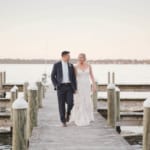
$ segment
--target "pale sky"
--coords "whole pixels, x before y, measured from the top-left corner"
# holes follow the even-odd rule
[[[146,59],[150,58],[150,0],[0,0],[0,58],[44,58],[48,59],[59,58],[62,50],[70,50],[72,58],[76,58],[79,52],[86,52],[88,59],[121,58],[130,59],[134,58],[141,59]]]

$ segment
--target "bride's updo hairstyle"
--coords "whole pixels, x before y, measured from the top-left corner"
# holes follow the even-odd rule
[[[84,53],[80,53],[78,56],[78,60],[81,61],[86,61],[87,59],[86,58],[86,54]]]

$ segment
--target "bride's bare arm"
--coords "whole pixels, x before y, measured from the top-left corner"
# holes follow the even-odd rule
[[[96,87],[95,79],[94,78],[93,71],[91,65],[89,65],[90,71],[90,76],[92,83],[92,88],[94,92],[97,90]]]
[[[77,66],[75,64],[74,69],[75,77],[77,77]],[[74,94],[77,93],[77,79],[76,81],[76,92],[75,90]]]

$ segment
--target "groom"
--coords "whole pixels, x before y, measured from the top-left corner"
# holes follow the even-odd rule
[[[67,126],[66,122],[68,122],[70,117],[71,112],[73,105],[73,95],[75,92],[77,88],[76,78],[75,71],[73,64],[69,63],[70,57],[70,52],[68,51],[63,51],[61,54],[62,60],[54,64],[51,75],[51,79],[54,86],[55,90],[57,90],[57,92],[59,108],[60,119],[64,127],[68,127]],[[66,111],[65,104],[67,104],[67,113]]]

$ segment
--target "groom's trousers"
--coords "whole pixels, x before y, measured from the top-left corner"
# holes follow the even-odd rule
[[[70,116],[73,105],[73,91],[71,86],[72,85],[68,83],[66,84],[62,84],[58,87],[57,92],[58,100],[59,110],[60,118],[61,122],[65,123],[66,121],[66,115],[69,116]],[[66,112],[66,106],[65,106],[67,103],[67,115]]]

